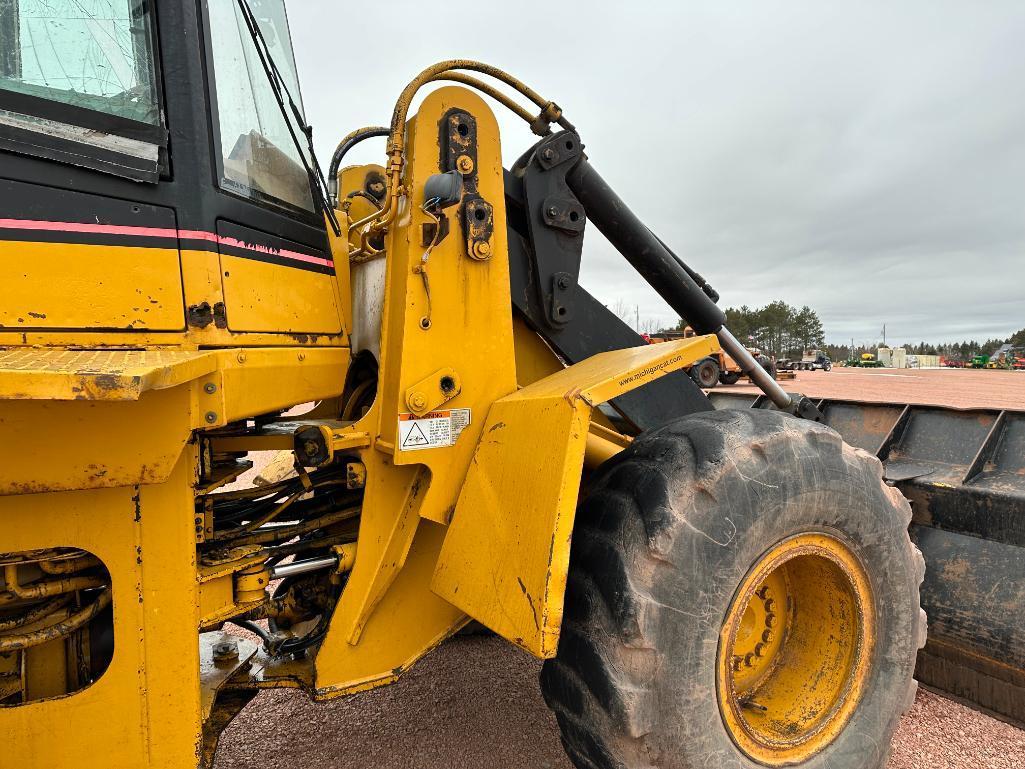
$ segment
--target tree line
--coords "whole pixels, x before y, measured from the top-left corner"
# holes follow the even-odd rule
[[[876,349],[860,346],[826,344],[823,324],[815,311],[807,305],[798,308],[778,299],[758,309],[745,306],[725,308],[726,326],[748,347],[757,347],[767,354],[782,358],[798,358],[807,350],[821,349],[835,362],[859,356],[864,352],[875,353]],[[911,355],[936,355],[955,360],[967,360],[977,355],[989,355],[1005,343],[1025,348],[1025,327],[1005,339],[967,340],[958,342],[901,344]],[[613,309],[620,317],[634,321],[629,316],[637,309],[628,307],[621,300]],[[681,318],[675,328],[661,330],[682,331],[688,324]],[[654,331],[654,323],[648,322],[640,331],[647,332]]]
[[[958,360],[966,360],[977,355],[989,355],[1004,344],[1010,344],[1016,347],[1025,347],[1025,329],[1021,329],[1007,338],[992,338],[981,342],[973,340],[935,344],[924,342],[904,346],[910,354],[923,355],[939,355],[949,359]]]
[[[745,305],[726,308],[726,325],[734,335],[748,346],[758,348],[767,354],[774,355],[778,358],[798,358],[807,350],[824,348],[824,331],[822,323],[815,311],[806,305],[799,308],[778,300],[759,308],[752,308]],[[682,329],[687,325],[682,319],[677,328]]]

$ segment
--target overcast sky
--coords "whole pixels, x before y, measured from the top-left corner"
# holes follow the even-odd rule
[[[334,0],[291,0],[290,19],[306,106],[325,165],[338,138],[355,127],[388,121],[396,95],[416,72],[439,59],[473,57],[505,68],[560,105],[580,132],[592,162],[642,219],[721,292],[723,305],[759,305],[776,298],[818,310],[831,342],[875,343],[885,322],[890,343],[1003,337],[1025,326],[1025,3],[1021,2],[662,2],[486,2],[460,6],[458,13],[428,2],[342,4]],[[672,324],[676,316],[591,226],[584,245],[583,284],[604,303],[640,305],[640,316]],[[507,165],[533,142],[528,129],[496,108],[503,130],[503,151]],[[383,158],[383,140],[351,157],[366,162]]]

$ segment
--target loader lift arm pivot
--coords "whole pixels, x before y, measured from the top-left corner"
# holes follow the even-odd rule
[[[700,334],[716,334],[720,344],[777,408],[817,422],[822,418],[814,404],[803,396],[788,394],[756,361],[753,356],[725,326],[725,313],[716,305],[717,293],[638,218],[590,164],[577,131],[563,131],[542,139],[506,172],[506,197],[509,214],[511,276],[514,307],[571,364],[603,351],[645,343],[643,339],[578,284],[583,234],[588,217],[646,282]],[[707,400],[687,376],[677,372],[617,400],[613,406],[638,428],[647,429],[684,415],[709,409]]]

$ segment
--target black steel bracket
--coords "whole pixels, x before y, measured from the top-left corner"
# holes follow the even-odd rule
[[[529,325],[540,334],[560,357],[572,364],[606,351],[644,345],[647,341],[578,284],[587,214],[583,205],[570,189],[565,177],[583,157],[584,148],[576,132],[564,131],[542,139],[505,174],[505,183],[511,283],[513,306]],[[611,406],[637,430],[650,429],[676,418],[713,408],[706,397],[685,372],[675,372],[615,399]]]
[[[489,259],[493,251],[492,239],[494,226],[493,205],[480,196],[478,188],[477,127],[476,120],[472,115],[457,107],[445,113],[440,124],[441,171],[458,171],[462,176],[464,193],[459,216],[466,244],[467,256],[480,262]]]

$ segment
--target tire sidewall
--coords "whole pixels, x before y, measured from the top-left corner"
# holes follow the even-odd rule
[[[654,683],[657,705],[670,729],[666,734],[649,736],[657,753],[668,756],[678,745],[692,745],[686,756],[665,760],[664,767],[761,767],[738,750],[725,728],[716,703],[717,655],[719,634],[738,585],[763,554],[780,540],[813,530],[841,535],[865,567],[871,584],[876,621],[876,637],[868,679],[862,699],[843,732],[819,754],[802,763],[801,767],[842,769],[880,766],[890,747],[874,738],[890,735],[904,702],[914,659],[917,613],[917,588],[907,543],[906,527],[878,477],[866,471],[866,463],[850,463],[837,438],[835,451],[820,452],[815,461],[793,461],[793,441],[770,440],[763,453],[751,452],[705,491],[699,491],[686,503],[685,524],[675,528],[668,557],[680,578],[655,582],[651,590],[656,601],[669,609],[659,613],[657,648],[664,652],[659,676]]]

